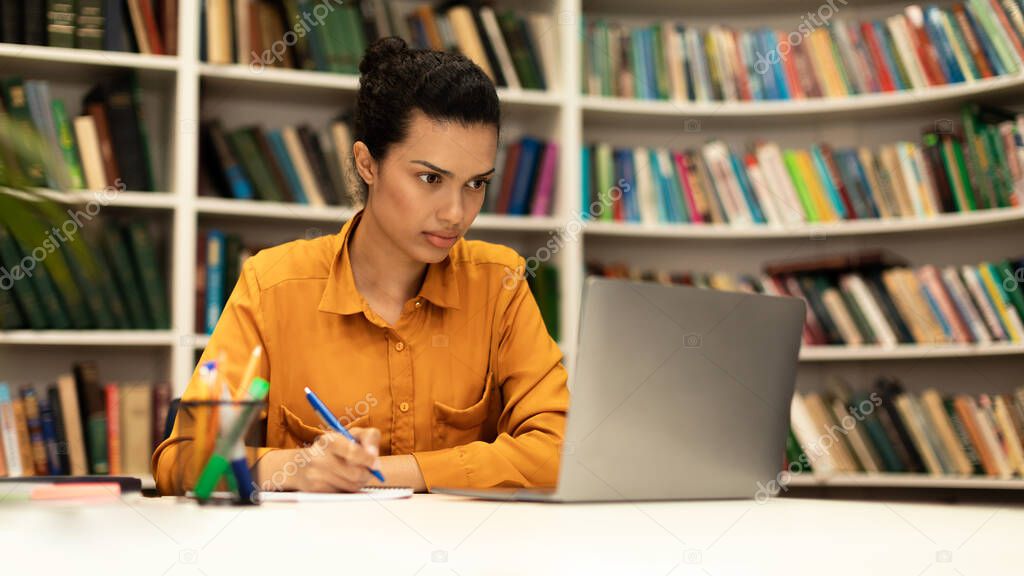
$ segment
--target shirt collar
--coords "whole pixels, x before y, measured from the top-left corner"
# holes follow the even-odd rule
[[[319,311],[344,315],[360,313],[366,308],[365,300],[356,288],[350,260],[349,239],[363,214],[362,209],[345,223],[335,238],[337,250],[333,259],[326,286],[318,307]],[[425,278],[417,297],[425,299],[440,307],[458,309],[460,302],[460,297],[457,279],[457,265],[447,256],[442,262],[429,264]]]

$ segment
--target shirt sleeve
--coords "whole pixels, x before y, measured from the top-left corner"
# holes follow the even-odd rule
[[[498,422],[498,437],[491,443],[480,441],[441,450],[414,453],[428,488],[445,487],[487,488],[492,487],[547,487],[556,485],[568,403],[567,373],[561,362],[562,352],[547,331],[537,304],[521,271],[525,269],[525,261],[520,257],[519,273],[511,290],[512,295],[497,324],[498,336],[496,379],[504,402]]]
[[[246,262],[241,275],[224,309],[201,359],[200,364],[217,359],[223,352],[223,357],[235,360],[226,366],[219,366],[219,370],[226,376],[225,382],[237,387],[254,348],[258,345],[264,347],[257,374],[267,375],[269,371],[269,354],[267,344],[264,340],[263,322],[260,310],[260,288],[251,262]],[[193,447],[195,410],[186,407],[179,409],[172,432],[156,449],[152,457],[151,466],[158,490],[162,495],[183,494],[187,487],[193,486],[200,471],[193,459]],[[197,367],[182,398],[184,402],[197,399],[199,395],[199,371]],[[249,448],[249,463],[255,462],[272,448]]]

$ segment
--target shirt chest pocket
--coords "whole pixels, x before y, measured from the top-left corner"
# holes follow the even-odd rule
[[[312,444],[316,438],[327,431],[326,424],[319,428],[320,422],[318,418],[315,422],[308,422],[289,409],[286,405],[282,404],[280,408],[281,425],[284,429],[283,437],[287,448],[303,447]],[[369,416],[364,414],[349,422],[342,422],[347,428],[368,427]]]
[[[456,446],[479,440],[490,442],[497,437],[497,424],[502,405],[500,389],[495,385],[492,372],[488,372],[485,378],[482,395],[479,400],[466,407],[455,407],[438,401],[434,402],[435,439],[439,444],[436,448]]]

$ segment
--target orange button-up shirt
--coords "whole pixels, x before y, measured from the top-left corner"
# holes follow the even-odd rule
[[[304,386],[310,386],[345,425],[379,428],[382,455],[413,454],[429,487],[551,486],[556,482],[568,397],[562,354],[546,330],[537,305],[523,276],[524,259],[507,247],[460,238],[444,261],[429,266],[419,294],[405,304],[399,321],[391,327],[370,308],[355,286],[347,241],[362,214],[355,215],[336,235],[292,242],[262,251],[247,261],[200,362],[227,353],[227,381],[235,387],[254,346],[261,345],[264,351],[258,373],[271,382],[266,419],[266,446],[254,451],[257,458],[272,449],[308,446],[324,430],[304,395]],[[180,415],[171,434],[153,453],[153,472],[161,494],[181,493],[184,462],[190,460],[191,430],[182,430]],[[196,398],[198,369],[182,399]]]

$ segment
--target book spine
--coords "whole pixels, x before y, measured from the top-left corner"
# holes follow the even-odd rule
[[[206,284],[207,288],[206,301],[206,333],[212,334],[218,322],[222,309],[223,296],[225,289],[224,273],[225,269],[225,237],[220,231],[212,230],[207,235],[207,248],[206,269],[207,273]]]
[[[20,477],[26,475],[26,471],[23,469],[18,436],[16,417],[9,386],[6,382],[0,382],[0,437],[6,463],[8,477]]]
[[[104,50],[104,38],[106,25],[103,0],[76,0],[78,5],[77,19],[74,34],[74,46],[78,48]]]
[[[104,386],[106,417],[106,438],[108,473],[113,476],[117,476],[122,473],[121,464],[121,445],[120,400],[119,388],[116,383],[109,383]]]

